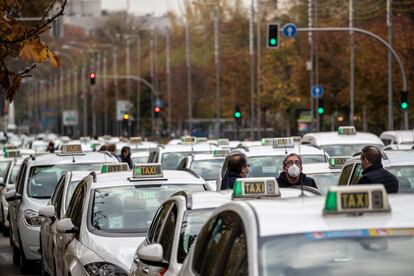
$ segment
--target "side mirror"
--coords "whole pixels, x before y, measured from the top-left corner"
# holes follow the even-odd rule
[[[40,208],[38,214],[43,217],[53,219],[56,217],[55,214],[55,207],[53,205],[50,205]]]
[[[138,257],[141,261],[145,263],[153,266],[168,267],[168,263],[164,261],[163,260],[163,249],[161,245],[159,244],[151,244],[146,246],[139,249],[137,253]]]
[[[56,229],[58,233],[72,233],[74,234],[78,232],[79,231],[78,227],[75,226],[70,218],[66,218],[59,221],[58,222],[56,226]]]
[[[11,190],[7,192],[5,196],[6,201],[9,202],[17,200],[21,200],[22,196],[22,195],[18,193],[14,190]]]

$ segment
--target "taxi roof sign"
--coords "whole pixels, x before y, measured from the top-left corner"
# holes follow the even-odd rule
[[[226,157],[228,155],[229,151],[230,150],[225,149],[221,149],[219,150],[214,150],[213,153],[213,157]]]
[[[142,142],[142,137],[130,137],[129,142],[131,144],[141,144]]]
[[[275,148],[279,148],[294,147],[294,142],[293,138],[289,137],[291,138],[274,138],[273,141],[273,147]]]
[[[261,144],[264,146],[271,145],[272,147],[274,139],[272,138],[262,138],[261,140]]]
[[[299,144],[301,144],[302,140],[302,137],[300,136],[294,136],[290,137],[292,138],[294,143]]]
[[[217,145],[222,146],[228,146],[230,144],[230,140],[226,138],[221,138],[217,140]]]
[[[343,186],[331,187],[326,194],[325,206],[323,212],[324,215],[335,214],[345,214],[353,213],[355,214],[369,212],[390,212],[391,210],[388,199],[388,195],[383,184],[371,184],[369,185],[363,185]]]
[[[163,176],[163,170],[161,164],[154,164],[147,163],[143,164],[135,164],[133,170],[133,179],[152,178],[162,178]]]
[[[12,158],[21,157],[21,153],[20,150],[9,150],[4,153],[4,157],[8,158]]]
[[[356,128],[353,126],[342,126],[338,128],[338,135],[356,135]]]
[[[3,149],[4,150],[16,150],[19,148],[17,146],[9,144],[8,144],[4,146]]]
[[[184,136],[182,137],[181,138],[181,142],[184,144],[191,144],[195,143],[196,140],[195,137],[191,136]]]
[[[82,148],[81,144],[65,144],[63,145],[61,150],[60,155],[70,155],[79,154],[83,154]]]
[[[129,167],[127,163],[110,163],[102,165],[101,172],[102,173],[108,173],[117,172],[130,171]]]
[[[196,137],[196,142],[199,143],[207,143],[208,142],[208,138],[206,137]]]
[[[343,167],[345,163],[350,157],[348,156],[334,156],[329,158],[329,168],[334,169],[338,169]]]
[[[263,177],[261,178],[240,178],[236,179],[233,190],[232,198],[236,199],[251,198],[278,197],[280,197],[280,192],[278,184],[275,177]]]

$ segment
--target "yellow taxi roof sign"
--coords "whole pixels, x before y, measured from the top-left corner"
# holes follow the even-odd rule
[[[144,164],[135,164],[133,170],[133,178],[137,179],[142,178],[158,178],[163,177],[163,170],[161,164],[150,163],[146,163]]]
[[[329,161],[329,168],[334,169],[338,169],[343,167],[345,163],[350,157],[348,156],[332,156],[334,157],[330,157],[328,163]]]
[[[208,142],[208,138],[206,137],[196,137],[196,142],[199,143],[207,143]]]
[[[131,144],[141,144],[142,142],[142,137],[130,137],[129,142]]]
[[[353,126],[342,126],[338,128],[338,135],[356,135],[356,128]]]
[[[369,185],[361,185],[343,186],[331,187],[326,194],[325,206],[323,212],[325,215],[334,214],[340,214],[353,213],[355,214],[369,212],[390,212],[391,208],[389,202],[387,193],[383,184],[371,184]]]
[[[294,147],[294,141],[292,137],[287,137],[289,138],[274,138],[273,141],[273,147],[276,148],[281,148]]]
[[[181,137],[181,142],[184,144],[194,144],[196,140],[195,137],[191,136],[185,136]]]
[[[280,192],[278,184],[275,177],[262,177],[258,178],[237,178],[233,187],[233,191],[232,198],[236,199],[251,198],[280,197]]]
[[[213,153],[213,157],[226,157],[228,155],[229,151],[230,150],[225,149],[221,149],[219,150],[214,150]]]
[[[61,146],[63,147],[62,148],[60,153],[61,155],[65,155],[82,154],[83,153],[81,144],[65,144]]]
[[[127,163],[110,163],[102,165],[101,172],[102,173],[123,172],[121,171],[130,171],[129,167]]]
[[[294,143],[299,144],[301,144],[302,140],[302,137],[300,136],[294,136],[290,137],[292,138]]]

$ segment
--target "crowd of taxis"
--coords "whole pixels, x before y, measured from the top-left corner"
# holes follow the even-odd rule
[[[414,154],[406,133],[386,132],[384,137],[358,131],[353,127],[340,127],[337,132],[308,133],[303,137],[266,138],[259,141],[234,141],[186,136],[163,145],[134,137],[128,139],[106,136],[95,139],[84,137],[78,140],[70,140],[57,137],[56,151],[49,153],[21,145],[4,144],[0,165],[0,222],[3,235],[9,236],[13,263],[25,273],[31,272],[34,264],[41,264],[42,275],[313,275],[349,275],[353,273],[372,275],[411,275],[414,258],[411,249],[414,244]],[[388,194],[382,184],[356,185],[362,173],[359,155],[364,145],[375,145],[383,151],[382,164],[399,179],[399,194]],[[318,189],[306,186],[279,187],[276,179],[281,171],[283,160],[289,153],[297,153],[302,157],[304,173],[315,180]],[[246,155],[250,168],[247,177],[237,179],[232,190],[220,190],[221,182],[226,173],[227,159],[235,153]],[[115,144],[118,152],[126,145],[131,149],[134,168],[120,161],[116,153],[98,150],[104,144]]]

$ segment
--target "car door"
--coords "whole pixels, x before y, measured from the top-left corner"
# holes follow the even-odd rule
[[[352,172],[352,173],[349,185],[353,185],[357,184],[359,180],[362,176],[362,172],[363,170],[361,164],[362,163],[356,163]]]
[[[80,229],[83,210],[84,196],[85,198],[87,185],[86,181],[82,181],[77,187],[74,192],[70,202],[66,213],[64,217],[72,219],[72,223]],[[68,244],[77,238],[75,234],[70,234],[56,233],[56,249],[54,255],[54,260],[56,267],[56,271],[57,275],[68,275],[68,270],[64,258],[66,248]]]
[[[11,202],[9,202],[9,211],[10,223],[12,232],[11,233],[11,238],[15,244],[19,245],[17,222],[18,208],[21,202],[21,200],[15,200]],[[24,183],[26,175],[27,166],[26,162],[24,163],[23,163],[20,169],[15,191],[19,194],[21,195],[23,192]]]
[[[352,163],[345,166],[344,166],[342,170],[338,181],[338,185],[341,186],[345,186],[349,184],[349,182],[350,176],[353,170],[354,164],[355,163]]]
[[[193,274],[217,276],[226,275],[248,275],[248,253],[246,238],[246,233],[241,218],[235,212],[229,211],[225,211],[212,218],[202,229],[197,239],[194,250],[191,269]]]
[[[159,241],[163,231],[163,229],[167,219],[170,217],[171,210],[175,204],[173,201],[167,201],[161,206],[157,212],[151,225],[146,239],[143,244],[140,245],[139,248],[155,243]],[[148,265],[140,260],[134,260],[137,267],[134,276],[143,275],[159,275],[159,271],[162,271],[157,267]]]

